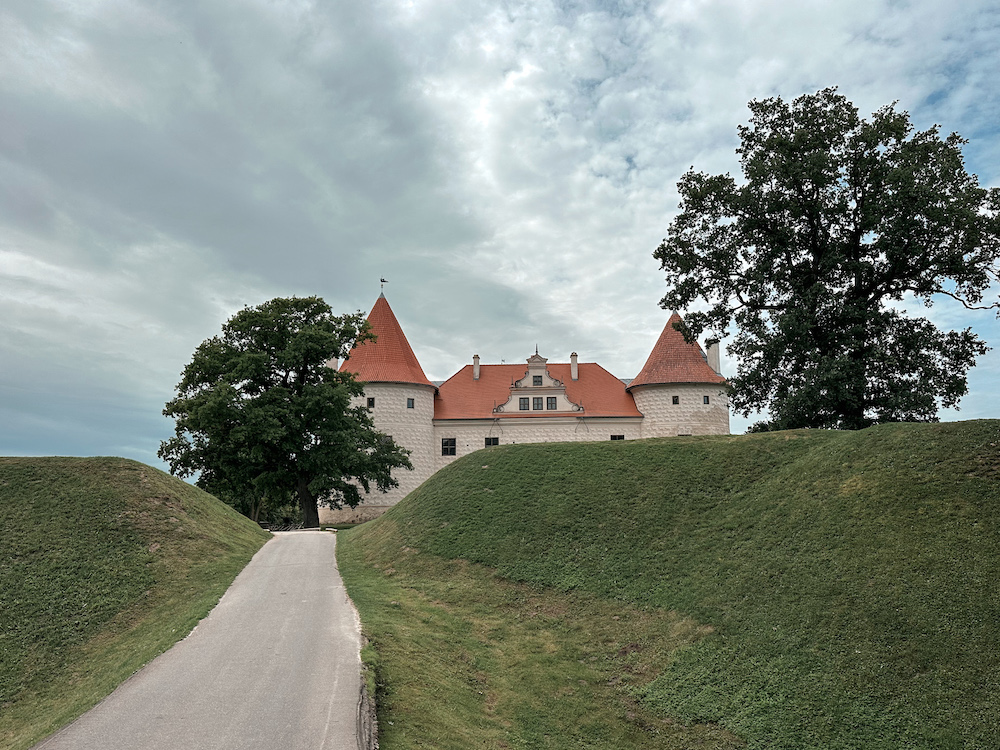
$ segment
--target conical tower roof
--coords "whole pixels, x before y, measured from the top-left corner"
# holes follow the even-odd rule
[[[725,383],[725,379],[714,371],[708,364],[700,346],[697,342],[688,344],[679,330],[674,329],[674,323],[681,320],[680,314],[674,312],[662,332],[640,373],[630,382],[627,390],[646,385],[685,383]]]
[[[376,383],[380,382],[411,383],[434,387],[425,375],[384,295],[380,294],[367,319],[377,339],[356,345],[340,367],[340,371],[354,373],[358,381]]]

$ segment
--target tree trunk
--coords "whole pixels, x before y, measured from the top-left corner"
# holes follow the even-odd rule
[[[309,491],[308,484],[308,479],[304,477],[300,477],[298,481],[297,494],[305,528],[317,528],[319,525],[317,501],[315,496]]]

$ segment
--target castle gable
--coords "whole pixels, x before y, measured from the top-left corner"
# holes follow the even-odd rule
[[[523,377],[511,384],[507,401],[494,407],[494,414],[512,414],[517,412],[519,416],[542,416],[541,412],[549,416],[571,413],[580,416],[584,410],[581,405],[573,402],[566,396],[566,388],[562,381],[553,377],[547,367],[547,359],[540,356],[536,350],[535,354],[528,358],[526,371]]]
[[[474,365],[467,365],[439,386],[434,413],[434,420],[535,418],[560,417],[641,417],[630,394],[626,392],[624,384],[601,366],[594,363],[579,363],[578,380],[572,380],[571,363],[549,363],[542,357],[540,362],[533,363],[529,360],[528,365],[484,364],[479,367],[479,379],[474,379]],[[549,411],[547,398],[557,397],[558,408]],[[529,398],[529,410],[520,410],[520,398]],[[533,409],[535,397],[543,398],[542,409]],[[536,375],[542,376],[542,386],[534,385]]]

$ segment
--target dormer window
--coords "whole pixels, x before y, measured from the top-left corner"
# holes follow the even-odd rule
[[[532,375],[532,385],[537,387],[543,385],[543,377],[540,375]]]
[[[543,410],[543,397],[533,397],[532,402],[533,400],[533,410]]]
[[[529,397],[520,397],[519,400],[519,410],[525,411],[529,409]]]
[[[546,398],[546,410],[557,410],[557,397],[551,396]]]

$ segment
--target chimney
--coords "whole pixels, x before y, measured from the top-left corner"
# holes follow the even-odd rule
[[[721,375],[719,340],[715,340],[707,343],[707,361],[709,365],[715,373]]]
[[[338,371],[340,366],[339,358],[335,357],[327,361],[326,365],[335,371]]]
[[[579,380],[578,360],[578,356],[576,352],[572,352],[570,356],[571,370],[571,379],[575,381]]]
[[[474,380],[479,380],[480,376],[480,359],[478,354],[473,355],[473,376]]]

